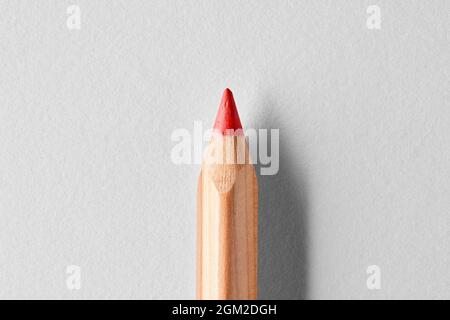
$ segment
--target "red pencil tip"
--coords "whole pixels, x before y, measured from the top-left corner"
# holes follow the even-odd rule
[[[231,90],[227,88],[224,92],[222,98],[216,118],[214,125],[213,130],[222,134],[225,135],[233,134],[233,131],[239,130],[242,131],[242,127],[239,116],[233,96]]]

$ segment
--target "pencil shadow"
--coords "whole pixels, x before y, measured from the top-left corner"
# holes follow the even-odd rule
[[[265,114],[259,127],[267,129],[269,134],[268,142],[270,151],[270,129],[279,129],[279,172],[275,175],[261,175],[261,167],[266,167],[258,162],[256,167],[259,186],[259,272],[258,276],[259,290],[258,299],[306,299],[308,295],[308,244],[307,221],[308,211],[306,178],[303,173],[301,165],[293,156],[301,151],[292,149],[292,139],[283,134],[283,129],[276,112],[276,106],[266,102],[266,104],[257,108]]]

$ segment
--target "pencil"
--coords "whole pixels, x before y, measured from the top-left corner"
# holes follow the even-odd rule
[[[250,160],[250,155],[232,93],[228,88],[223,94],[214,126],[211,140],[204,155],[198,186],[197,239],[197,299],[257,299],[257,245],[258,225],[257,221],[258,209],[258,191],[257,180],[254,167]]]

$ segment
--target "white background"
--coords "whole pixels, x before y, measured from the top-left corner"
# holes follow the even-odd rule
[[[277,176],[260,176],[260,298],[450,298],[450,127],[449,82],[450,70],[450,1],[198,1],[9,1],[0,1],[0,298],[195,298],[195,199],[199,165],[175,165],[170,161],[171,133],[177,128],[193,129],[194,121],[203,121],[205,128],[212,125],[224,87],[232,88],[245,127],[280,129],[280,170]],[[81,290],[69,290],[66,284],[68,264],[81,266]],[[68,30],[66,8],[73,3],[81,8],[81,30]],[[373,3],[381,8],[381,30],[368,30],[366,8]],[[378,265],[381,270],[381,290],[367,290],[367,266]]]

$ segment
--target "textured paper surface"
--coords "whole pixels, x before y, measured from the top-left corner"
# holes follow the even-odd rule
[[[35,1],[0,1],[0,298],[195,298],[195,198],[199,165],[174,165],[170,159],[172,130],[180,127],[192,130],[194,120],[203,120],[205,128],[212,125],[223,88],[232,87],[244,127],[280,128],[280,170],[277,176],[260,177],[260,298],[450,298],[450,191],[449,20],[450,1]],[[381,30],[369,30],[366,25],[368,5],[375,4],[381,8]],[[70,264],[81,267],[81,290],[68,290],[66,269]],[[75,4],[81,8],[81,29],[68,30],[66,7]],[[381,290],[368,290],[366,268],[376,264],[381,270]]]

